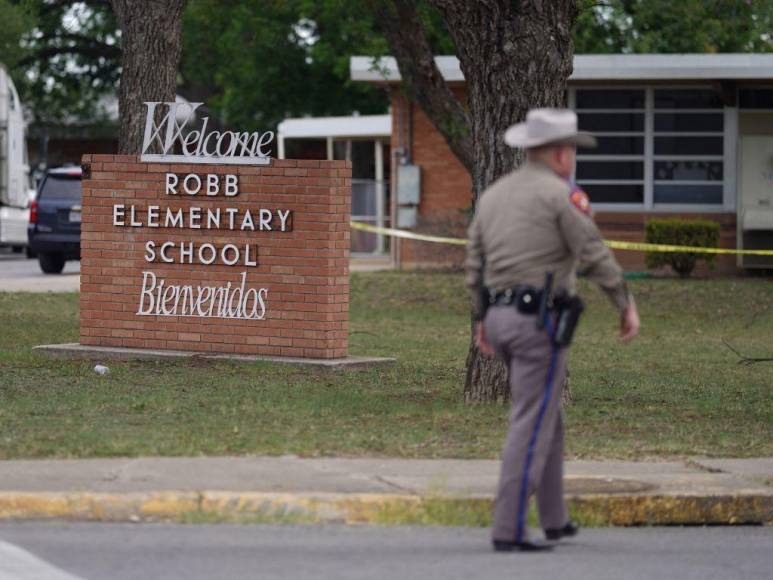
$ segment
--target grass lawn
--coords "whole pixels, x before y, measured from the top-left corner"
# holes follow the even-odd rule
[[[56,361],[30,353],[31,345],[78,341],[78,295],[0,294],[0,458],[253,454],[498,458],[508,410],[500,406],[466,406],[460,401],[469,331],[468,309],[459,274],[385,273],[354,274],[351,314],[351,353],[398,357],[398,364],[385,370],[313,371],[277,365],[216,362],[110,363],[110,375],[96,376],[89,363]],[[723,338],[748,356],[773,356],[773,282],[769,280],[647,280],[632,282],[644,323],[641,339],[628,347],[618,344],[614,336],[616,317],[600,292],[582,285],[589,306],[571,358],[573,402],[568,408],[567,454],[574,457],[638,458],[696,455],[745,457],[773,455],[773,362],[742,366],[722,342]]]

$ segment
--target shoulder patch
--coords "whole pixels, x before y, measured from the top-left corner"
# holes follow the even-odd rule
[[[572,184],[572,189],[570,193],[570,201],[577,209],[586,215],[591,216],[592,212],[589,196],[576,184]]]

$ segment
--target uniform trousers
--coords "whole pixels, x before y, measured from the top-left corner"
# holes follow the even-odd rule
[[[500,479],[495,503],[493,540],[522,542],[528,539],[526,519],[530,497],[536,492],[540,523],[543,528],[562,528],[568,521],[568,514],[563,494],[564,421],[561,406],[561,396],[567,369],[568,349],[554,347],[550,335],[553,319],[549,317],[547,328],[541,330],[537,329],[537,316],[520,313],[515,306],[501,305],[489,308],[484,321],[484,331],[489,342],[508,368],[512,403],[509,428],[503,451]]]

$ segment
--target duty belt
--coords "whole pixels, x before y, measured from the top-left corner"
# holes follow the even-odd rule
[[[536,314],[539,308],[541,298],[542,290],[529,285],[519,285],[512,288],[501,291],[489,291],[489,303],[491,306],[498,305],[515,305],[519,312],[526,314]]]

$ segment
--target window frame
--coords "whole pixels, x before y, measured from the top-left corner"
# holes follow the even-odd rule
[[[642,154],[623,154],[619,155],[609,154],[602,155],[590,154],[583,154],[582,149],[578,149],[577,161],[642,161],[644,169],[642,179],[625,180],[621,179],[609,180],[582,180],[583,183],[605,185],[611,184],[628,185],[643,185],[643,203],[593,203],[594,208],[610,208],[623,207],[629,210],[640,210],[644,208],[646,203],[647,163],[646,159],[648,122],[647,109],[647,96],[646,87],[637,85],[613,86],[606,86],[590,85],[590,86],[570,87],[568,103],[571,109],[577,111],[576,102],[576,90],[620,90],[645,91],[645,108],[627,108],[623,109],[615,108],[587,108],[581,109],[579,113],[639,113],[644,115],[644,125],[642,131],[600,132],[594,132],[593,135],[601,137],[609,136],[614,137],[642,137],[644,141],[644,148]]]
[[[645,105],[643,109],[583,109],[579,112],[602,112],[607,113],[644,112],[644,155],[601,155],[583,154],[580,149],[577,156],[578,161],[644,161],[643,180],[583,180],[583,183],[643,184],[643,203],[610,203],[594,202],[593,206],[596,211],[621,213],[654,212],[727,213],[736,209],[736,151],[738,135],[738,107],[725,107],[714,109],[675,109],[671,108],[655,109],[654,100],[656,90],[712,90],[711,84],[657,84],[605,85],[585,84],[570,87],[568,93],[568,106],[576,111],[576,90],[609,90],[620,89],[641,90],[645,91]],[[723,161],[723,179],[718,181],[688,181],[656,180],[654,174],[654,162],[674,160]],[[677,184],[722,185],[722,204],[654,203],[654,189],[656,184],[672,185]],[[689,132],[654,132],[655,113],[676,113],[710,113],[723,114],[723,131]],[[654,155],[655,136],[691,136],[722,137],[723,155]],[[641,132],[622,132],[614,134],[621,136],[641,136]],[[612,134],[605,132],[598,134],[603,136]]]

